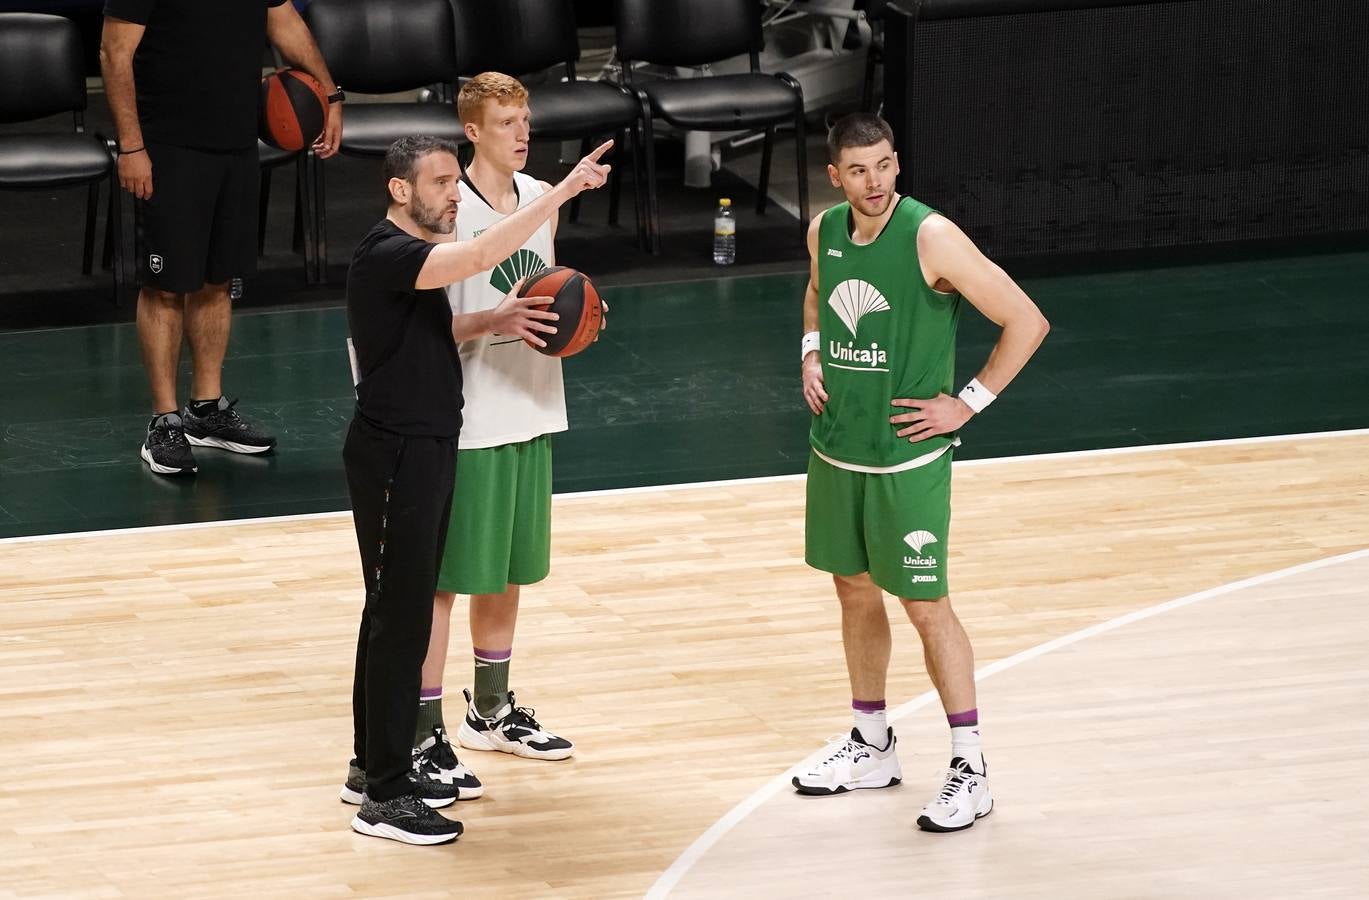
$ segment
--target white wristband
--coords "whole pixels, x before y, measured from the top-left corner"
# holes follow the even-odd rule
[[[976,378],[970,381],[957,396],[964,402],[976,413],[980,413],[996,399],[997,395],[990,391]]]
[[[820,351],[820,335],[818,331],[812,331],[803,335],[801,343],[801,359],[806,358],[809,352]]]

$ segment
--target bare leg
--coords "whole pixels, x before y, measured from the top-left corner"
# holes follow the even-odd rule
[[[434,689],[442,686],[449,641],[450,625],[450,618],[456,594],[445,592],[437,592],[434,597],[432,624],[428,649],[422,668],[421,688],[426,689]]]
[[[145,287],[138,292],[137,325],[144,366],[149,381],[153,414],[162,413],[179,409],[176,392],[176,383],[184,324],[185,298],[181,295]]]
[[[928,673],[940,697],[944,709],[948,715],[976,708],[976,695],[974,679],[974,655],[968,636],[951,606],[948,596],[933,601],[917,600],[902,600],[903,604],[910,620],[917,630],[921,639]]]
[[[470,626],[472,642],[475,647],[488,650],[506,650],[512,648],[519,606],[520,586],[510,583],[502,593],[472,595],[470,599]]]
[[[191,400],[217,399],[222,393],[221,374],[231,326],[231,301],[229,295],[229,283],[203,286],[201,290],[187,296],[185,307],[185,330],[190,346],[193,366]]]
[[[865,573],[857,576],[832,576],[842,608],[842,636],[853,698],[863,700],[880,700],[884,698],[887,674],[891,652],[891,633],[882,590]]]

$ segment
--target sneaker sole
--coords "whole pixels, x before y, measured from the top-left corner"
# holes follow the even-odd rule
[[[521,744],[514,744],[508,747],[496,745],[483,735],[463,723],[457,734],[459,745],[466,749],[489,752],[500,752],[525,758],[554,761],[566,759],[574,755],[574,747],[545,751],[539,751]]]
[[[187,468],[181,468],[164,466],[155,462],[149,449],[144,444],[140,449],[140,456],[149,467],[151,471],[157,474],[167,475],[196,474],[198,469],[197,465]]]
[[[243,454],[257,454],[266,452],[274,448],[274,444],[264,446],[243,444],[218,438],[210,437],[201,438],[187,434],[187,441],[194,446],[219,448],[232,452]]]
[[[883,789],[901,784],[901,777],[894,777],[883,783],[840,785],[834,788],[829,788],[802,784],[796,775],[791,782],[798,793],[810,796],[831,796],[856,790],[873,789]]]
[[[925,815],[921,816],[917,819],[917,825],[922,830],[934,833],[952,833],[971,828],[978,820],[990,814],[993,810],[994,803],[990,797],[988,809],[981,812],[977,812],[973,820],[963,825],[953,826],[941,825]]]
[[[361,834],[409,844],[430,846],[454,842],[461,835],[462,829],[450,834],[428,835],[410,833],[383,822],[373,824],[366,822],[359,816],[355,816],[351,822],[352,829]]]
[[[358,806],[362,804],[364,797],[362,793],[354,791],[344,785],[339,794],[340,800],[344,803],[351,805]],[[423,802],[430,808],[439,809],[452,805],[457,798],[423,798]]]

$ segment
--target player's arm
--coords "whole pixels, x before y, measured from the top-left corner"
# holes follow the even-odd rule
[[[555,215],[550,219],[551,237],[551,257],[547,262],[549,266],[555,266],[555,241],[557,234],[559,223],[559,216]],[[538,183],[544,194],[553,190],[553,186],[548,182],[540,181]]]
[[[278,6],[267,8],[267,38],[287,62],[314,77],[322,86],[325,96],[331,96],[337,90],[321,54],[307,26],[292,2],[287,1]],[[325,159],[336,154],[340,143],[342,131],[342,103],[328,103],[324,130],[313,148],[319,158]]]
[[[138,116],[132,59],[145,31],[146,26],[107,15],[104,19],[99,56],[106,94],[115,126],[120,153],[117,164],[120,185],[140,199],[149,199],[152,194],[152,168],[149,155],[143,150],[144,144]]]
[[[607,141],[579,162],[569,175],[550,190],[471,240],[439,244],[432,249],[415,282],[416,289],[440,288],[493,268],[521,247],[533,233],[567,201],[585,190],[598,188],[605,183],[610,166],[598,163],[598,159],[611,147],[613,141]]]
[[[957,397],[942,394],[935,398],[895,399],[892,405],[916,410],[891,417],[892,424],[905,426],[895,433],[914,441],[960,429],[974,414],[988,404],[1016,377],[1044,340],[1050,325],[1033,301],[1002,269],[988,259],[956,225],[940,215],[931,215],[922,223],[917,236],[918,255],[926,283],[939,288],[947,284],[1003,330],[987,361],[971,384]]]
[[[819,327],[818,262],[819,256],[818,239],[821,216],[816,216],[810,223],[807,234],[807,244],[810,257],[810,278],[805,290],[803,305],[803,326],[805,335],[818,333]],[[820,349],[804,352],[802,360],[802,379],[804,399],[814,414],[821,414],[828,399],[824,386]]]

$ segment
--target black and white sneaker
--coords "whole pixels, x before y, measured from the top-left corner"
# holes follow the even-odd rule
[[[416,794],[410,793],[382,802],[373,801],[368,797],[363,799],[360,809],[351,821],[352,829],[361,834],[419,845],[434,845],[452,842],[464,832],[461,822],[448,819],[427,806]]]
[[[503,752],[527,758],[557,760],[568,758],[574,753],[574,746],[570,741],[545,731],[534,717],[534,710],[515,706],[513,691],[509,693],[509,702],[489,718],[478,715],[470,690],[463,691],[468,705],[467,714],[458,732],[458,740],[462,747],[474,750]]]
[[[966,829],[974,825],[976,821],[992,812],[994,803],[988,784],[986,765],[984,773],[977,773],[962,757],[955,757],[943,774],[943,785],[936,798],[924,807],[917,821],[920,829],[933,832],[952,832]]]
[[[197,466],[184,427],[182,416],[172,411],[153,418],[149,425],[144,442],[140,449],[140,455],[152,472],[163,475],[196,474]]]
[[[242,454],[256,454],[271,450],[276,444],[276,439],[244,420],[234,409],[237,400],[230,401],[221,396],[217,402],[217,408],[203,416],[197,415],[189,404],[182,411],[185,435],[191,445],[215,447]]]
[[[431,734],[413,749],[413,765],[416,774],[422,781],[455,788],[457,801],[475,799],[483,795],[483,785],[470,769],[459,761],[444,729],[440,726],[434,726]]]
[[[411,778],[414,794],[420,797],[427,806],[434,809],[449,806],[457,799],[458,790],[452,785],[434,781],[416,772]],[[354,765],[349,765],[348,776],[339,794],[341,801],[353,805],[361,805],[365,799],[366,781],[365,771]]]

